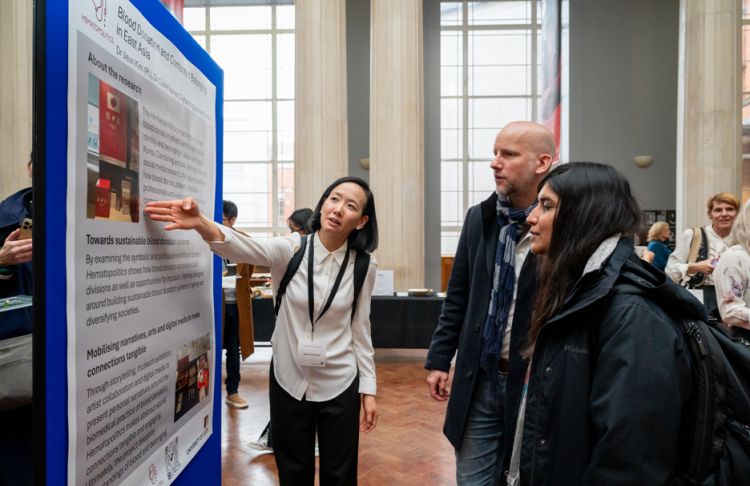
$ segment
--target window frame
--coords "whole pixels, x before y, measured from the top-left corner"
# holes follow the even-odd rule
[[[242,194],[264,194],[268,200],[271,219],[270,225],[248,224],[238,223],[237,227],[251,234],[280,235],[288,233],[284,208],[285,197],[289,191],[284,192],[281,186],[281,171],[291,167],[291,198],[294,199],[294,159],[279,159],[279,103],[288,102],[295,103],[294,93],[289,97],[278,97],[278,57],[277,45],[279,35],[291,35],[294,41],[296,34],[296,25],[292,28],[277,28],[277,8],[295,6],[286,4],[272,4],[262,5],[251,3],[242,6],[263,6],[271,9],[271,28],[261,29],[229,29],[215,30],[211,29],[211,8],[218,8],[209,5],[197,6],[186,6],[184,10],[203,10],[205,27],[201,30],[188,30],[193,37],[203,36],[205,49],[210,55],[212,39],[223,36],[250,35],[268,35],[271,39],[271,98],[225,98],[222,102],[265,102],[271,104],[271,156],[269,160],[243,160],[223,161],[224,166],[257,164],[266,166],[270,171],[270,188],[268,192],[248,192]]]
[[[541,0],[524,0],[529,9],[529,17],[526,22],[500,23],[484,23],[470,26],[469,12],[470,3],[479,3],[468,0],[441,0],[441,4],[446,3],[460,3],[461,11],[460,22],[455,25],[443,25],[441,14],[440,30],[441,42],[445,32],[459,32],[462,52],[461,65],[461,84],[458,95],[444,95],[442,86],[440,92],[441,109],[445,100],[458,100],[461,119],[461,127],[457,129],[461,132],[462,144],[459,158],[444,158],[442,151],[443,124],[441,115],[441,152],[440,156],[441,176],[441,208],[440,213],[441,255],[454,255],[454,245],[447,240],[453,239],[457,242],[463,223],[463,219],[470,206],[477,202],[472,200],[472,193],[477,191],[472,189],[471,184],[472,178],[471,174],[472,164],[485,163],[489,166],[491,155],[486,158],[470,157],[470,141],[471,131],[477,128],[469,126],[472,101],[485,99],[500,100],[525,100],[529,103],[532,121],[538,121],[539,115],[540,95],[539,82],[540,56],[538,51],[541,32]],[[482,31],[519,32],[528,33],[530,37],[530,52],[527,60],[530,72],[529,90],[524,94],[502,95],[469,95],[470,69],[474,65],[470,63],[470,45],[472,33]],[[445,213],[442,202],[444,193],[453,193],[457,191],[444,191],[442,185],[442,170],[444,162],[460,163],[461,177],[459,219],[456,224],[445,223],[443,217]],[[490,0],[482,3],[501,3],[506,0]],[[441,55],[441,73],[444,66]],[[506,66],[500,63],[495,66]],[[503,128],[498,125],[497,130]]]

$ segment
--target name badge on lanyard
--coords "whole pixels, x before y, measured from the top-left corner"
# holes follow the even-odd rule
[[[326,361],[326,347],[324,343],[320,342],[316,343],[306,338],[299,343],[297,353],[298,362],[301,366],[314,367],[325,367]]]
[[[315,324],[329,309],[338,290],[349,260],[349,247],[347,241],[347,248],[343,262],[340,268],[328,299],[325,305],[316,319],[314,316],[314,246],[313,235],[310,239],[308,258],[308,308],[311,327],[311,333],[309,339],[307,337],[300,341],[297,352],[298,363],[302,366],[319,367],[325,367],[326,361],[326,343],[322,342],[314,342],[314,338]]]

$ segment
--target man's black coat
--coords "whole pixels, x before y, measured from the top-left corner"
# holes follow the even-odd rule
[[[444,428],[445,435],[456,449],[460,447],[480,365],[480,353],[483,327],[488,309],[497,240],[499,232],[496,213],[497,194],[493,195],[486,200],[468,210],[461,233],[446,296],[437,328],[433,336],[425,366],[429,370],[450,371],[452,357],[457,353],[455,368]],[[526,345],[526,337],[531,316],[533,296],[536,285],[536,269],[534,255],[528,254],[517,283],[518,289],[511,333],[510,354],[510,368],[506,393],[505,424],[514,423],[527,363],[518,354]],[[505,427],[505,451],[511,451],[513,431]]]

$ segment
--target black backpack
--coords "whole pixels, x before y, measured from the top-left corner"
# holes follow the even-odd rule
[[[278,317],[278,312],[281,306],[282,298],[285,293],[289,283],[298,270],[305,253],[307,242],[307,236],[302,236],[299,250],[293,255],[277,290],[274,308],[274,315]],[[357,250],[354,265],[354,295],[351,314],[353,319],[356,310],[359,296],[365,280],[370,260],[370,254],[361,250]]]
[[[681,452],[686,465],[685,474],[674,481],[678,485],[692,485],[701,484],[723,486],[750,484],[750,347],[749,334],[741,330],[730,333],[720,321],[711,320],[707,323],[699,320],[681,319],[680,324],[692,355],[694,392],[683,429],[689,436]]]
[[[680,310],[663,305],[641,288],[628,283],[619,283],[618,289],[627,293],[635,293],[646,297],[669,313],[679,325],[691,354],[693,391],[683,419],[680,457],[682,462],[681,473],[672,483],[676,486],[700,485],[727,486],[750,484],[750,332],[739,329],[730,332],[721,321],[712,318],[708,322],[680,317]]]

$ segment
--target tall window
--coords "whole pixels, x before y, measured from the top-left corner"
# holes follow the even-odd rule
[[[465,1],[441,1],[441,254],[454,254],[465,214],[469,207],[487,198],[495,188],[490,165],[495,134],[507,123],[514,120],[538,120],[539,90],[539,70],[537,50],[541,30],[538,0],[509,1],[505,0],[472,2]]]
[[[270,235],[287,233],[286,218],[293,210],[294,94],[294,5],[255,5],[248,6],[184,8],[184,26],[210,54],[224,71],[224,168],[223,183],[224,197],[237,203],[239,211],[237,226],[255,234]]]
[[[750,197],[750,0],[742,0],[742,45],[741,52],[742,57],[741,70],[742,134],[742,202],[747,201]]]

